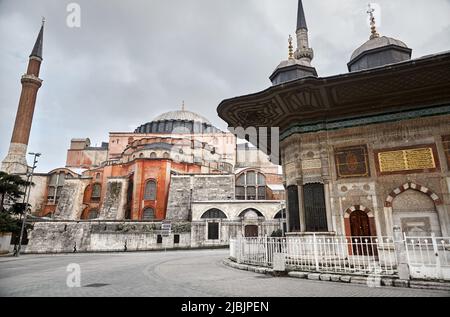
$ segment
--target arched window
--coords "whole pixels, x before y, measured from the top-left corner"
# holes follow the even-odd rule
[[[246,171],[237,177],[236,182],[236,193],[235,195],[237,200],[266,200],[266,182],[264,174],[257,171]]]
[[[101,185],[97,183],[92,186],[91,201],[98,202],[96,201],[100,201],[101,195]]]
[[[227,219],[227,217],[224,212],[220,211],[222,210],[216,209],[215,208],[207,211],[201,216],[201,219]]]
[[[170,154],[168,152],[164,152],[163,157],[165,159],[169,159],[170,158]]]
[[[148,207],[143,210],[143,215],[142,220],[154,220],[155,218],[155,213],[153,208],[149,207]]]
[[[88,218],[89,220],[93,219],[97,219],[99,215],[98,209],[93,209],[89,211]]]
[[[95,180],[99,180],[100,178],[100,173],[97,173],[95,178],[97,179]]]
[[[274,219],[286,219],[286,209],[282,209],[284,210],[280,210],[275,216]]]
[[[150,155],[150,158],[154,159],[157,158],[157,154],[154,152],[153,151]]]
[[[141,152],[139,155],[139,158],[143,158],[144,156],[143,152],[142,154]]]
[[[144,200],[152,200],[150,201],[156,200],[156,182],[153,180],[148,180],[145,186],[144,195]]]
[[[243,211],[239,214],[239,217],[242,219],[252,219],[265,218],[263,214],[259,211],[255,209],[251,208],[250,208]]]
[[[66,175],[64,172],[61,172],[57,173],[51,174],[47,191],[47,199],[48,203],[52,203],[57,204],[61,195],[63,187],[65,182]]]

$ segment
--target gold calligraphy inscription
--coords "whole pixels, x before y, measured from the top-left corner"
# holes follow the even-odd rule
[[[386,173],[393,172],[414,170],[435,169],[436,165],[433,150],[432,148],[416,148],[418,149],[413,149],[393,151],[382,152],[378,153],[378,157],[380,169],[380,173]]]

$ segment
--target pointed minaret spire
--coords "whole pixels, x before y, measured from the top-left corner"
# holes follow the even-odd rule
[[[38,90],[42,86],[42,81],[39,77],[42,59],[43,33],[45,19],[43,19],[41,28],[30,57],[26,73],[21,77],[22,89],[20,98],[13,131],[8,153],[6,157],[2,162],[0,170],[12,174],[25,174],[28,170],[28,165],[26,159],[27,150],[32,124]]]
[[[269,77],[273,85],[278,85],[289,81],[309,77],[317,77],[317,71],[311,64],[313,57],[313,50],[309,47],[308,32],[302,1],[298,0],[298,14],[296,35],[297,39],[297,49],[293,53],[293,40],[291,35],[289,35],[288,42],[288,60],[282,61],[275,70]]]
[[[46,21],[44,16],[42,19],[42,23],[41,28],[39,33],[32,51],[30,55],[30,57],[36,57],[42,59],[43,41],[43,36],[45,21]]]
[[[306,20],[303,8],[302,0],[299,0],[298,2],[298,6],[297,25],[297,31],[301,29],[308,29],[307,26]]]
[[[296,59],[300,60],[301,63],[306,66],[311,66],[311,62],[314,56],[313,51],[309,46],[308,30],[302,2],[302,0],[299,0],[298,5],[297,29],[296,33],[297,37],[297,49],[294,55]]]

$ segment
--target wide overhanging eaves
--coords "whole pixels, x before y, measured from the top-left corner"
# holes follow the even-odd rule
[[[324,78],[306,78],[271,87],[261,92],[222,101],[217,110],[219,115],[231,127],[279,127],[281,133],[296,125],[314,124],[320,122],[343,120],[354,117],[376,115],[398,111],[411,110],[450,103],[450,51],[418,59],[368,70]]]

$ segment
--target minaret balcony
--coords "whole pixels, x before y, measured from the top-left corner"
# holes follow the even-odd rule
[[[24,74],[21,79],[22,84],[27,83],[35,84],[39,86],[39,88],[42,84],[43,80],[39,78],[32,74]]]

